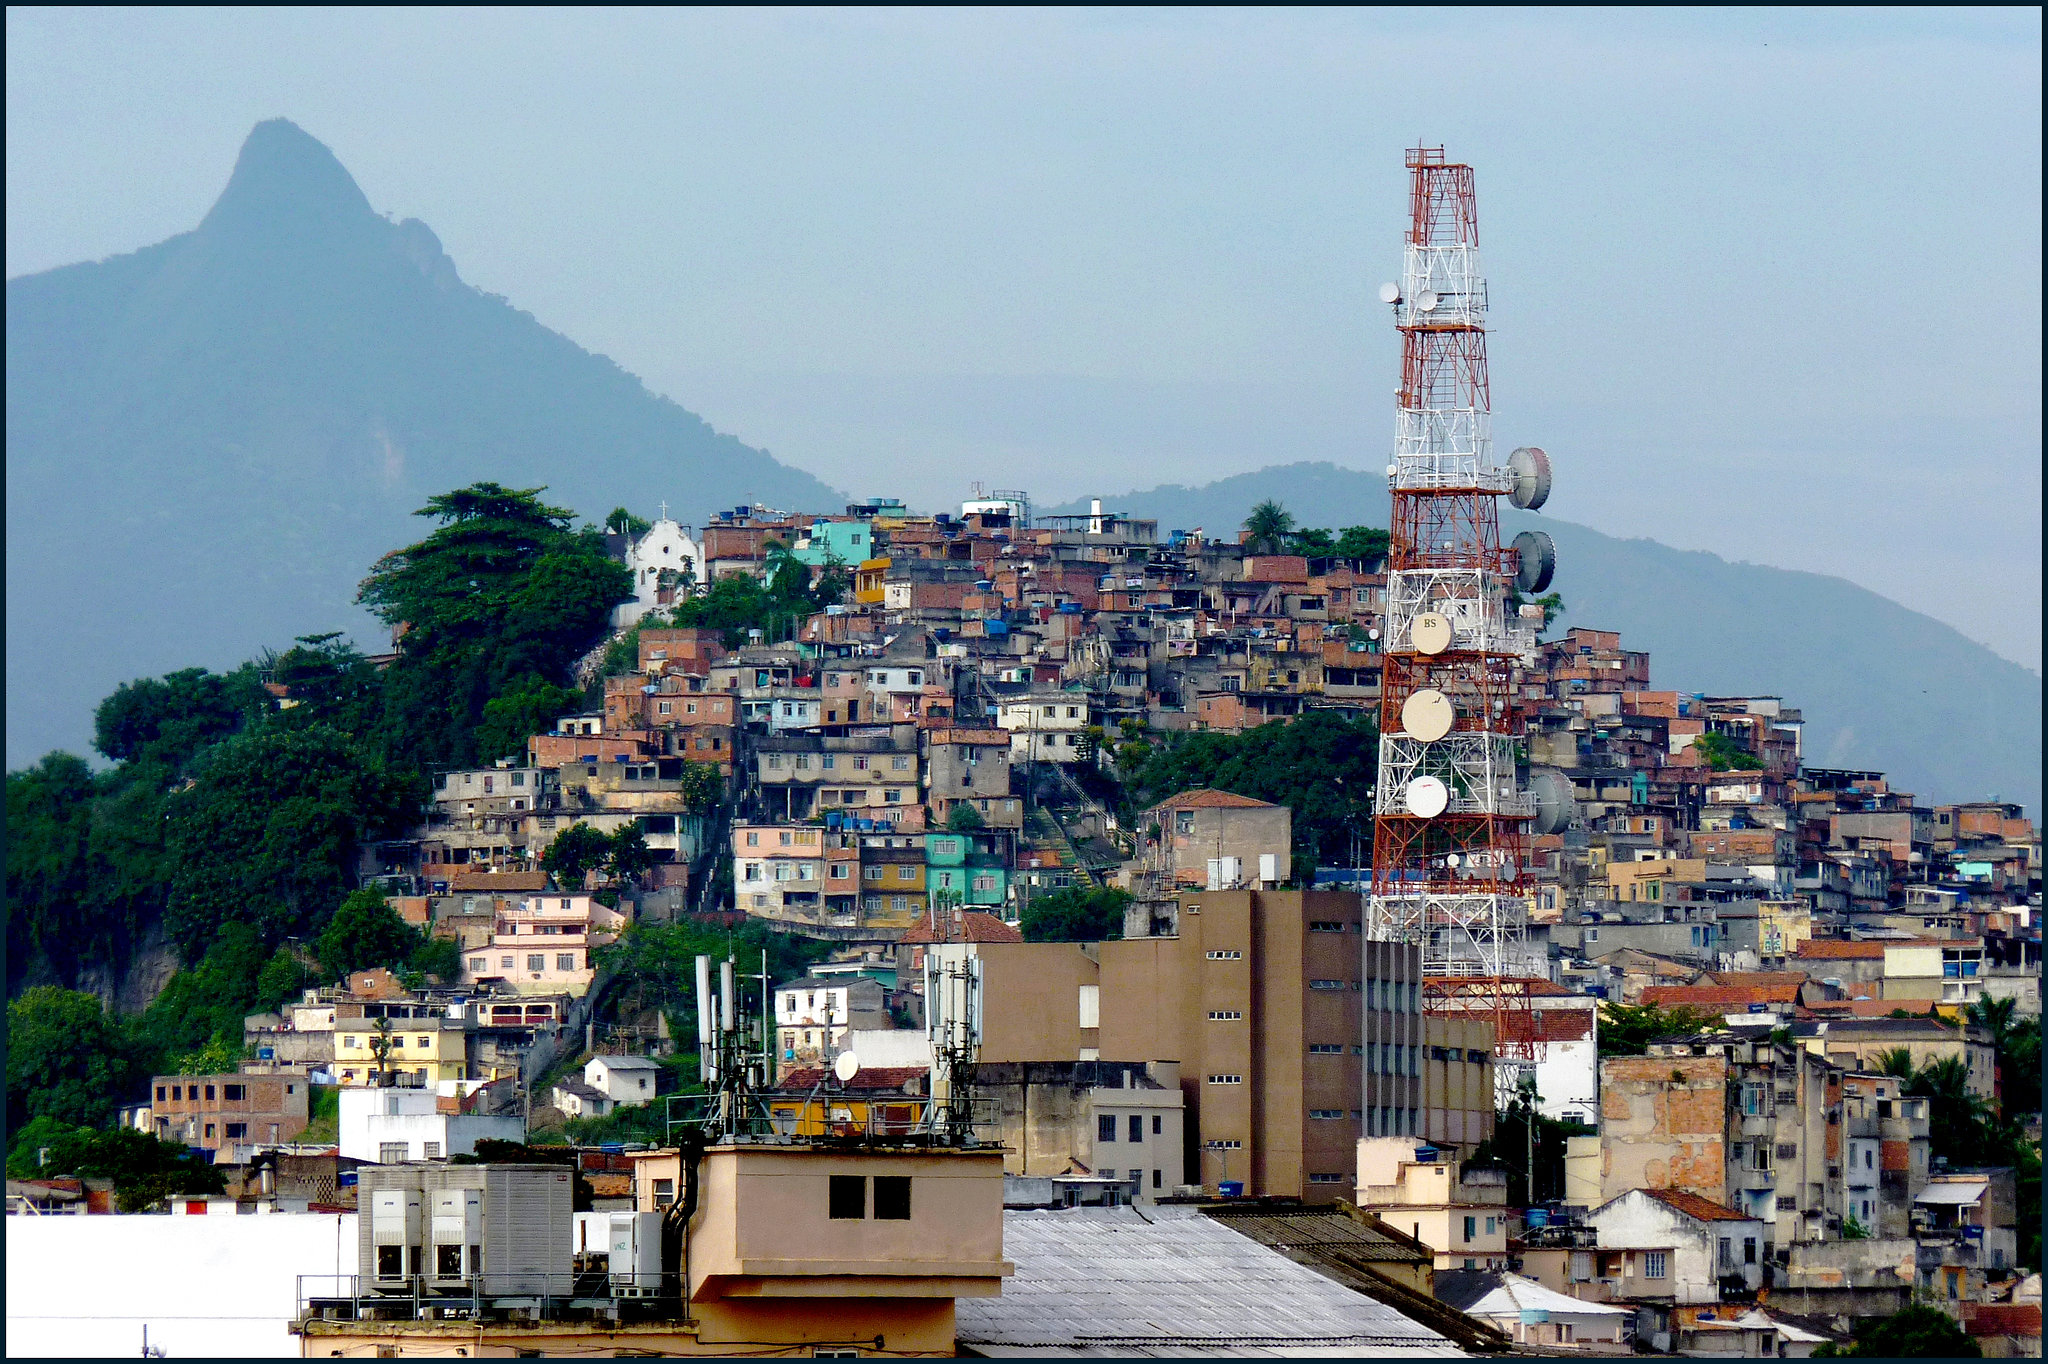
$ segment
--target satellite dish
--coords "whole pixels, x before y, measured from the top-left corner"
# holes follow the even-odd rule
[[[1397,463],[1390,463],[1386,470],[1387,476],[1391,479],[1398,475],[1399,467]]]
[[[1403,730],[1412,737],[1427,742],[1439,740],[1449,733],[1455,718],[1455,711],[1448,697],[1439,690],[1424,688],[1410,695],[1403,705],[1402,716]]]
[[[1516,586],[1524,593],[1540,593],[1552,581],[1555,565],[1555,550],[1551,537],[1540,531],[1526,531],[1517,535],[1512,546],[1517,559]]]
[[[1551,467],[1545,452],[1538,447],[1523,447],[1512,451],[1506,467],[1515,481],[1510,493],[1510,499],[1516,507],[1526,510],[1537,510],[1545,503],[1552,487]]]
[[[1410,637],[1415,650],[1426,655],[1436,655],[1448,648],[1452,640],[1452,623],[1443,615],[1433,612],[1424,612],[1417,615],[1411,624]]]
[[[1433,312],[1439,304],[1439,296],[1435,291],[1426,290],[1421,292],[1416,301],[1417,310],[1425,313]]]
[[[835,1060],[833,1066],[834,1075],[843,1084],[851,1081],[860,1071],[860,1062],[853,1052],[843,1052]]]
[[[1379,291],[1379,299],[1386,304],[1399,304],[1401,297],[1400,287],[1396,284],[1389,282],[1381,285]]]
[[[1559,832],[1568,824],[1574,809],[1574,795],[1571,783],[1558,771],[1548,768],[1536,768],[1531,771],[1529,789],[1535,801],[1536,813],[1532,831],[1539,836]]]
[[[1407,786],[1404,793],[1404,804],[1409,814],[1420,818],[1429,819],[1441,814],[1447,807],[1449,796],[1448,789],[1442,781],[1432,776],[1422,776],[1414,779]]]

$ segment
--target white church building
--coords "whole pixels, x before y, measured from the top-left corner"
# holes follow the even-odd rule
[[[626,562],[634,577],[634,597],[613,609],[613,626],[617,629],[629,628],[650,612],[671,607],[702,587],[703,558],[700,544],[691,537],[688,529],[667,516],[664,502],[660,518],[627,549]]]

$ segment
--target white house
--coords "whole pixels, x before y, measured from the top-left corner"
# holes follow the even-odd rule
[[[650,612],[681,601],[686,591],[702,584],[704,578],[702,548],[683,526],[668,517],[665,513],[627,550],[626,565],[633,574],[634,598],[615,607],[612,620],[615,628],[629,628]]]
[[[552,1106],[571,1118],[601,1117],[610,1113],[616,1106],[610,1098],[593,1086],[573,1075],[556,1083],[552,1088],[549,1100]]]
[[[1633,1313],[1625,1309],[1566,1296],[1536,1281],[1510,1272],[1439,1270],[1432,1289],[1437,1300],[1484,1321],[1512,1337],[1518,1344],[1572,1346],[1593,1343],[1620,1345],[1624,1340],[1626,1327]]]
[[[862,977],[825,978],[809,976],[777,986],[774,992],[781,1069],[830,1063],[844,1047],[852,1029],[885,1029],[890,1021],[884,988],[876,981]]]
[[[383,1164],[473,1154],[478,1139],[525,1142],[526,1119],[518,1114],[495,1116],[443,1111],[443,1096],[426,1088],[344,1088],[340,1090],[339,1149],[341,1156]]]
[[[1622,1194],[1587,1213],[1586,1221],[1596,1229],[1600,1279],[1611,1282],[1613,1300],[1659,1300],[1679,1306],[1720,1303],[1723,1280],[1740,1281],[1742,1291],[1753,1295],[1761,1285],[1766,1252],[1765,1223],[1688,1191],[1635,1189]]]
[[[660,1067],[653,1059],[643,1056],[597,1056],[585,1064],[583,1075],[585,1084],[602,1094],[615,1105],[630,1105],[650,1102],[656,1096]]]
[[[1010,733],[1012,761],[1076,762],[1083,758],[1083,732],[1089,724],[1089,705],[1085,694],[1063,692],[1045,692],[1005,701],[998,706],[997,725]]]

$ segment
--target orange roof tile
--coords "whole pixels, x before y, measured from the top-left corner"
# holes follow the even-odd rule
[[[1810,939],[1800,945],[1793,955],[1797,957],[1820,959],[1849,959],[1882,960],[1884,944],[1878,942]]]
[[[1179,793],[1162,801],[1153,808],[1157,810],[1173,810],[1203,808],[1277,808],[1271,803],[1213,788],[1203,788]]]
[[[989,913],[971,911],[963,914],[957,923],[943,918],[936,928],[928,921],[921,921],[905,933],[899,941],[906,944],[1023,942],[1023,936],[1018,928]]]
[[[903,1091],[905,1086],[928,1075],[929,1068],[921,1067],[884,1067],[864,1068],[858,1071],[851,1080],[842,1083],[835,1081],[840,1091]],[[828,1073],[822,1068],[805,1068],[786,1072],[778,1087],[784,1093],[807,1092],[821,1083]]]
[[[478,891],[539,892],[548,889],[548,875],[544,872],[507,872],[503,873],[459,873],[451,881],[451,892]]]
[[[1705,1221],[1737,1220],[1748,1221],[1755,1219],[1693,1193],[1678,1190],[1662,1189],[1643,1191],[1649,1196],[1695,1219]]]
[[[1783,986],[1799,987],[1810,982],[1805,972],[1731,972],[1710,972],[1706,982],[1716,986],[1735,988]]]
[[[2038,1339],[2042,1334],[2042,1306],[2037,1303],[2002,1303],[1966,1305],[1965,1330],[1972,1336],[2009,1336]]]
[[[1534,1010],[1526,1015],[1512,1011],[1495,1016],[1496,1036],[1505,1041],[1551,1042],[1584,1041],[1593,1036],[1593,1014],[1591,1010],[1553,1009]]]
[[[1761,1003],[1796,1004],[1800,986],[1794,985],[1778,986],[1727,987],[1715,986],[1647,986],[1642,993],[1642,1002],[1660,1007],[1690,1006],[1707,1007]]]

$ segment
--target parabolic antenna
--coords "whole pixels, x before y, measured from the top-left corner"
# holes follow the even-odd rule
[[[1523,447],[1512,451],[1507,467],[1515,481],[1510,493],[1511,500],[1516,507],[1527,510],[1538,510],[1546,501],[1552,487],[1552,477],[1550,463],[1544,451],[1536,447]]]
[[[1404,793],[1404,804],[1410,815],[1426,819],[1437,817],[1444,811],[1448,803],[1448,790],[1442,781],[1432,776],[1420,776],[1409,782]]]
[[[1410,633],[1412,644],[1416,651],[1428,655],[1440,654],[1449,647],[1452,640],[1452,626],[1447,617],[1435,612],[1418,613],[1412,622]]]
[[[1512,546],[1517,556],[1516,586],[1524,593],[1539,593],[1551,583],[1555,566],[1555,550],[1551,537],[1540,531],[1525,531],[1516,536]]]
[[[1434,311],[1439,304],[1439,296],[1435,291],[1424,290],[1417,297],[1416,306],[1419,311],[1426,313]]]
[[[1379,289],[1379,297],[1382,302],[1388,304],[1398,304],[1401,298],[1400,289],[1397,284],[1389,282],[1381,285]]]
[[[843,1052],[834,1060],[833,1071],[837,1079],[843,1084],[851,1081],[860,1071],[860,1062],[853,1052]]]
[[[1450,732],[1455,716],[1454,708],[1446,694],[1434,689],[1424,688],[1407,697],[1402,710],[1403,729],[1411,737],[1428,742],[1439,740]]]
[[[1540,836],[1560,832],[1569,823],[1574,807],[1574,795],[1571,783],[1558,771],[1548,768],[1536,768],[1531,771],[1529,788],[1535,802],[1536,812],[1532,832]]]

